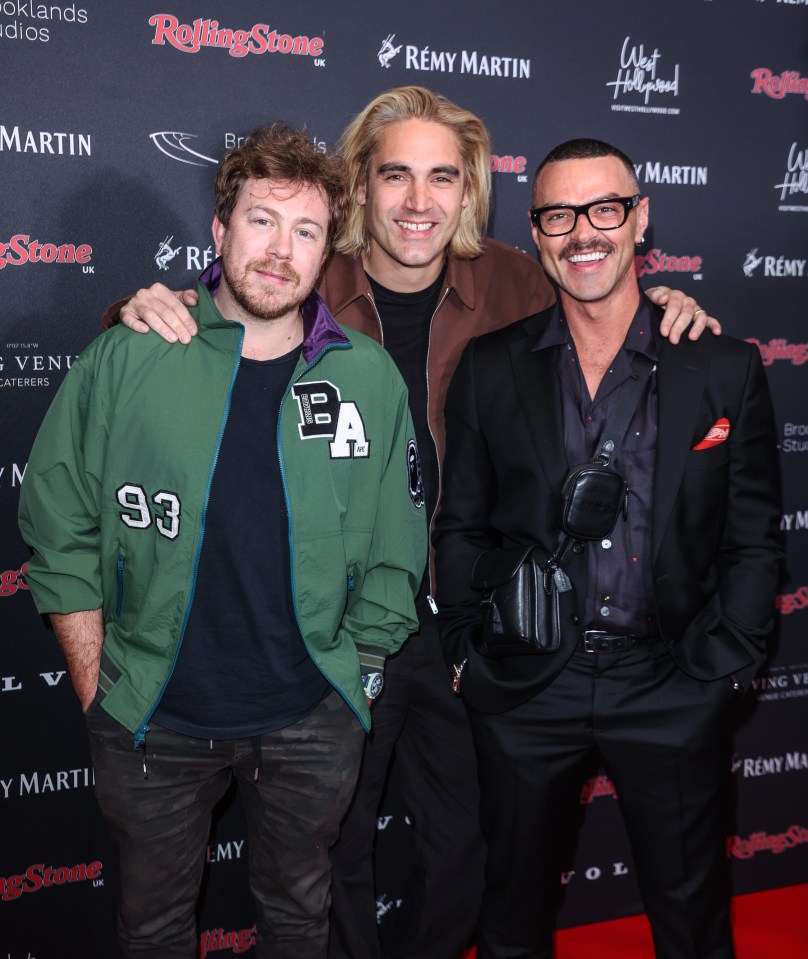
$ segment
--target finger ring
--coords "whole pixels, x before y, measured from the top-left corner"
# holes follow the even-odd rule
[[[693,320],[700,313],[707,313],[705,312],[707,311],[702,308],[698,308],[693,314]]]

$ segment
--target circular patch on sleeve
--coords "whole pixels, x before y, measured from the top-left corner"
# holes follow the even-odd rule
[[[407,454],[408,488],[411,499],[416,508],[423,508],[425,501],[424,488],[419,453],[415,439],[409,439],[407,446]]]

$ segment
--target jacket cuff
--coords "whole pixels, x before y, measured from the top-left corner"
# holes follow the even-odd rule
[[[376,647],[368,647],[358,646],[357,651],[359,658],[361,674],[365,675],[376,672],[383,673],[386,656],[385,652]]]

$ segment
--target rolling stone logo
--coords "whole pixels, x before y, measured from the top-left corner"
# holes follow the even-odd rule
[[[48,888],[89,881],[95,887],[103,885],[102,870],[104,865],[99,860],[88,863],[54,867],[40,863],[30,865],[22,873],[0,878],[0,898],[6,902],[17,900],[25,893],[33,893]]]
[[[169,45],[185,53],[198,54],[203,47],[226,49],[233,58],[242,58],[250,54],[276,53],[315,57],[321,57],[324,45],[323,37],[295,36],[279,33],[268,24],[258,23],[247,29],[221,28],[217,20],[197,19],[191,24],[181,24],[176,17],[170,14],[158,14],[151,17],[147,23],[155,28],[152,45]]]
[[[762,361],[764,366],[770,366],[777,361],[784,361],[789,362],[795,366],[801,366],[808,361],[808,343],[791,343],[784,338],[770,339],[766,344],[755,338],[747,338],[747,342],[757,346],[760,351]]]
[[[607,796],[617,799],[617,792],[614,784],[608,776],[604,775],[600,775],[592,778],[583,784],[581,795],[579,800],[580,804],[590,804],[594,799]]]
[[[29,589],[24,577],[28,564],[27,562],[18,570],[7,570],[0,572],[0,597],[8,597],[16,594],[18,590],[28,591]]]
[[[776,598],[776,606],[782,615],[790,615],[796,612],[805,610],[808,606],[808,586],[801,586],[791,593],[783,593]]]
[[[774,99],[783,99],[790,94],[796,94],[808,100],[808,78],[801,78],[799,71],[784,71],[775,76],[769,68],[755,68],[750,75],[753,80],[753,87],[751,93],[756,94],[763,94]]]
[[[0,271],[7,266],[22,266],[30,263],[61,264],[74,264],[82,265],[84,273],[94,273],[94,268],[89,265],[93,251],[89,244],[82,244],[42,242],[38,239],[32,240],[28,234],[16,234],[7,242],[0,242]]]
[[[762,852],[769,852],[775,855],[782,854],[808,842],[808,829],[796,823],[783,832],[770,834],[764,831],[755,832],[744,838],[736,835],[727,837],[727,854],[728,858],[749,859]]]
[[[198,954],[198,959],[204,959],[212,953],[228,951],[238,955],[246,952],[255,946],[257,930],[255,924],[251,927],[232,931],[226,931],[222,928],[203,930],[200,935]]]
[[[527,160],[526,156],[502,155],[490,155],[490,173],[514,173],[518,175],[518,182],[527,182],[526,168]]]
[[[657,247],[645,253],[634,257],[637,276],[650,275],[661,273],[692,273],[694,279],[702,279],[702,257],[698,255],[675,255],[664,252]]]

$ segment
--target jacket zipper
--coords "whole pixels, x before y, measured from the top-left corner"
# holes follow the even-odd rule
[[[287,516],[290,580],[295,622],[309,657],[326,681],[336,689],[359,721],[363,729],[368,732],[368,728],[357,710],[342,688],[333,682],[320,667],[312,652],[302,629],[298,612],[294,560],[294,543],[293,525],[281,438],[281,423],[284,406],[292,385],[297,382],[319,363],[323,356],[330,350],[351,348],[350,343],[340,344],[335,343],[324,347],[290,383],[285,391],[280,404],[276,428],[276,444]]]
[[[237,347],[227,395],[227,399],[220,426],[219,433],[209,474],[201,514],[200,529],[197,541],[189,596],[186,606],[177,646],[169,672],[156,698],[144,718],[134,737],[134,749],[142,749],[149,722],[160,702],[174,671],[184,637],[194,598],[201,552],[205,529],[206,516],[212,482],[217,464],[224,431],[230,411],[231,399],[240,361],[244,334],[244,328],[240,327]],[[144,776],[145,774],[145,753],[144,755]]]
[[[117,557],[117,587],[116,618],[119,618],[121,614],[123,601],[123,585],[125,562],[125,556],[120,552]]]
[[[431,347],[432,329],[435,317],[450,292],[450,288],[447,285],[433,313],[430,323],[427,350],[426,376],[427,398],[427,411],[426,420],[431,439],[435,448],[438,473],[438,494],[442,488],[442,464],[429,416],[430,385],[429,370],[429,364]],[[430,552],[432,547],[428,547],[428,555],[427,570],[429,589],[426,599],[434,616],[438,614],[438,608],[434,596],[434,586],[432,578],[432,566]],[[435,510],[429,520],[429,530],[430,543],[437,505],[440,497],[437,498]]]

